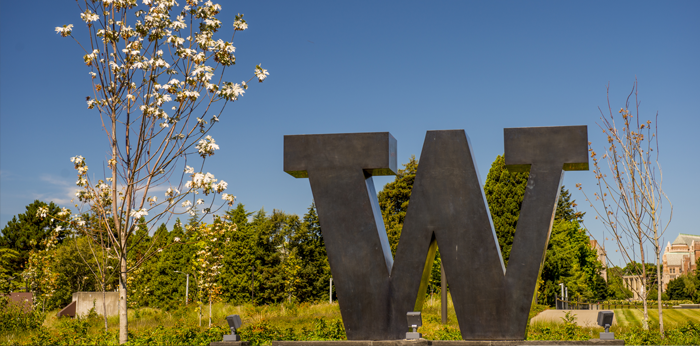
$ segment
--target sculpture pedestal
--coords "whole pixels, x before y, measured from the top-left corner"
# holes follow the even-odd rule
[[[609,340],[593,339],[582,341],[542,340],[519,340],[505,341],[483,340],[469,340],[471,341],[460,340],[454,341],[417,339],[419,340],[358,340],[336,341],[273,341],[271,346],[509,346],[524,345],[528,346],[543,345],[577,345],[581,346],[586,345],[613,345],[624,346],[624,340]]]
[[[248,346],[250,345],[248,341],[219,341],[215,342],[211,342],[208,346]]]

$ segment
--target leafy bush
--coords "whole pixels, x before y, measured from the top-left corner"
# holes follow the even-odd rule
[[[456,328],[452,328],[448,326],[444,326],[444,327],[435,332],[433,338],[435,340],[462,340],[462,336],[460,330]]]
[[[576,317],[569,312],[562,319],[565,323],[535,323],[529,326],[527,336],[527,340],[588,340],[594,337],[589,328],[581,328],[576,323]]]
[[[248,340],[252,346],[261,345],[269,345],[275,340],[298,341],[338,340],[346,340],[346,336],[343,324],[340,320],[333,320],[327,323],[325,319],[315,318],[313,324],[313,329],[309,329],[304,326],[298,334],[293,328],[288,328],[284,330],[274,326],[266,321],[243,328],[239,330],[242,340]]]
[[[21,305],[13,302],[7,296],[2,296],[0,299],[0,332],[36,330],[41,326],[46,315],[37,309],[27,312],[25,312]]]

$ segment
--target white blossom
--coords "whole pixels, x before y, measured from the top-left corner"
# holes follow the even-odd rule
[[[221,195],[221,196],[223,200],[227,201],[229,206],[232,206],[235,201],[235,196],[225,193]]]
[[[246,22],[243,18],[243,16],[242,14],[238,14],[235,18],[233,25],[236,31],[242,31],[247,29],[248,27],[247,23]]]
[[[64,207],[57,215],[59,217],[65,217],[69,215],[70,215],[70,210]]]
[[[194,168],[190,166],[186,165],[186,167],[184,171],[184,173],[189,174],[193,174],[194,172]]]
[[[219,146],[216,144],[214,139],[210,136],[206,136],[205,139],[200,140],[196,146],[200,155],[203,157],[214,155],[214,150],[218,150]]]
[[[191,201],[189,200],[184,201],[181,205],[183,207],[187,207],[192,205]]]
[[[73,26],[72,24],[67,24],[69,25],[63,25],[63,27],[56,27],[55,29],[56,33],[60,34],[62,37],[66,37],[71,35]]]
[[[239,84],[235,83],[227,82],[229,83],[225,83],[217,93],[220,96],[231,101],[234,101],[238,99],[238,97],[245,93],[245,90]]]
[[[215,185],[215,190],[219,193],[223,192],[227,187],[229,185],[224,181],[223,180],[219,182],[219,183]]]
[[[81,13],[81,19],[87,23],[95,22],[95,21],[99,20],[99,16],[88,9],[83,13]]]
[[[257,65],[255,70],[255,74],[259,81],[259,82],[263,82],[263,81],[269,74],[267,70],[262,68],[261,65]]]
[[[148,215],[147,209],[143,208],[139,210],[131,210],[130,215],[132,217],[136,219],[140,219],[143,215],[144,216]]]
[[[36,216],[39,217],[44,218],[47,216],[48,212],[48,207],[43,206],[38,208]]]
[[[76,216],[74,220],[77,226],[84,227],[86,223],[80,216]]]

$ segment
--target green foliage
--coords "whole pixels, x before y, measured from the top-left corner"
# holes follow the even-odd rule
[[[700,281],[697,276],[685,274],[677,277],[669,282],[665,293],[667,294],[669,299],[674,300],[690,300],[696,303],[700,302]]]
[[[285,277],[282,268],[282,264],[284,259],[283,254],[279,250],[286,250],[282,247],[284,240],[284,231],[290,231],[285,226],[287,219],[287,215],[282,212],[274,210],[272,215],[268,217],[264,210],[260,209],[254,216],[251,226],[253,233],[253,246],[254,254],[253,275],[253,300],[254,304],[267,304],[281,302],[285,299],[288,298],[284,289],[284,281]]]
[[[418,163],[413,155],[408,163],[404,164],[404,168],[399,170],[394,180],[386,185],[378,194],[378,200],[392,253],[395,256],[400,237],[418,167]],[[426,294],[441,292],[441,261],[440,254],[438,249],[432,266]]]
[[[191,233],[186,233],[183,229],[181,223],[177,220],[171,232],[167,232],[163,224],[155,233],[160,233],[164,243],[170,245],[163,248],[163,252],[146,265],[145,271],[152,273],[147,279],[151,283],[148,287],[148,293],[140,306],[152,306],[171,310],[185,302],[186,274],[189,270],[190,261],[194,256],[194,243],[191,237]],[[194,289],[194,277],[190,276],[190,300]]]
[[[560,283],[565,283],[569,288],[569,299],[580,299],[586,301],[602,299],[606,297],[606,285],[599,273],[603,266],[598,262],[596,251],[591,248],[589,239],[584,229],[579,226],[584,214],[575,210],[576,203],[571,198],[569,191],[562,185],[555,214],[555,219],[538,285],[538,300],[554,306],[555,296],[558,292]],[[530,173],[511,172],[506,169],[504,157],[500,155],[494,161],[488,174],[484,189],[504,262],[507,266],[527,182]]]
[[[101,287],[91,268],[97,268],[97,263],[92,253],[98,254],[98,259],[102,257],[102,250],[100,246],[90,242],[90,239],[86,237],[73,237],[65,239],[62,244],[58,245],[52,253],[52,265],[55,271],[58,275],[58,281],[56,291],[54,295],[56,302],[55,307],[63,307],[72,301],[72,293],[83,291],[101,291]],[[107,290],[112,290],[117,287],[116,260],[112,260],[106,265],[112,268],[106,268],[106,282],[108,283]]]
[[[566,314],[568,318],[563,318],[565,323],[535,323],[529,326],[526,340],[559,340],[563,341],[568,340],[587,340],[598,337],[597,332],[593,332],[591,329],[581,328],[575,322],[575,317]]]
[[[607,267],[607,282],[606,299],[620,300],[629,298],[633,297],[633,293],[628,289],[624,287],[622,276],[623,276],[623,269],[616,266],[612,267]]]
[[[0,248],[0,293],[7,293],[11,292],[16,285],[12,285],[12,279],[11,281],[12,273],[11,262],[15,261],[19,256],[19,252],[13,249],[9,248]]]
[[[409,162],[404,165],[404,168],[399,170],[394,180],[386,185],[378,194],[378,201],[382,214],[385,227],[387,232],[392,254],[395,255],[409,202],[418,166],[415,156],[412,156]]]
[[[507,267],[509,257],[512,246],[517,223],[521,206],[524,196],[525,188],[530,174],[526,172],[511,172],[506,169],[504,157],[500,154],[493,163],[489,171],[484,187],[484,191],[489,208],[501,251],[502,256],[504,263]]]
[[[329,280],[331,276],[330,267],[315,206],[315,204],[312,204],[303,218],[303,222],[299,228],[290,238],[289,247],[290,255],[286,262],[290,263],[294,261],[294,265],[287,265],[289,275],[295,277],[291,293],[298,302],[309,302],[323,300],[327,300],[329,292],[327,288],[329,284]],[[299,269],[294,269],[295,265]]]
[[[40,328],[46,316],[46,315],[37,309],[26,312],[24,310],[20,304],[14,303],[6,296],[0,296],[0,332],[15,331],[22,331],[35,330]]]
[[[236,225],[235,230],[231,229],[223,235],[227,240],[222,263],[223,267],[220,279],[223,300],[239,304],[251,301],[253,292],[252,280],[256,263],[255,261],[257,252],[254,247],[255,243],[255,229],[249,224],[248,218],[253,214],[245,210],[245,206],[239,203],[236,208],[227,212],[225,217],[228,221]]]
[[[456,328],[453,328],[449,326],[444,326],[436,332],[434,333],[435,337],[435,340],[462,340],[462,336],[460,330]]]
[[[554,305],[554,295],[559,293],[559,283],[563,282],[568,288],[570,300],[590,301],[604,299],[606,290],[605,283],[600,276],[601,265],[597,260],[596,251],[590,246],[589,239],[584,229],[580,228],[578,221],[555,220],[553,226],[541,275],[543,283],[540,287],[540,295],[549,305]]]
[[[560,190],[560,194],[555,214],[555,220],[562,220],[567,222],[576,221],[581,222],[585,213],[576,211],[575,208],[578,205],[573,201],[571,199],[571,195],[569,191],[562,186]]]
[[[60,225],[61,229],[56,236],[56,242],[61,243],[68,233],[67,224],[55,218],[57,214],[61,211],[60,207],[51,202],[48,204],[48,212],[47,217],[43,218],[37,215],[38,208],[47,206],[45,202],[36,200],[26,207],[26,212],[13,217],[1,231],[0,240],[0,248],[10,248],[16,250],[20,255],[8,260],[11,273],[18,274],[25,269],[25,264],[29,258],[29,252],[32,250],[43,250],[45,247],[42,242],[52,236],[52,232]]]
[[[344,340],[346,340],[344,326],[340,320],[333,320],[329,323],[324,319],[316,318],[313,322],[313,328],[309,329],[303,326],[299,332],[292,328],[281,329],[266,321],[242,328],[239,330],[242,340],[247,340],[252,345],[269,345],[275,340],[298,341]]]

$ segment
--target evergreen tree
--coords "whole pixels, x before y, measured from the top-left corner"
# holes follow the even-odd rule
[[[565,186],[561,186],[559,198],[555,214],[555,219],[557,220],[572,221],[576,220],[580,222],[583,220],[584,212],[579,212],[574,209],[577,206],[575,202],[571,200],[571,194]]]
[[[250,226],[254,233],[254,238],[253,248],[255,253],[255,257],[253,271],[253,281],[252,285],[254,290],[253,299],[253,304],[264,304],[277,303],[283,301],[286,297],[284,286],[284,277],[282,267],[282,259],[280,237],[276,234],[275,219],[281,217],[274,213],[269,219],[263,208],[256,213]]]
[[[0,240],[0,247],[13,249],[20,254],[7,259],[9,265],[9,269],[12,274],[18,274],[24,269],[31,250],[35,250],[39,251],[44,249],[43,241],[51,237],[53,231],[60,227],[56,240],[60,244],[69,232],[67,224],[55,218],[62,209],[51,201],[48,205],[44,202],[37,200],[25,207],[27,212],[14,216],[1,231]],[[41,217],[36,214],[40,207],[48,207],[47,217]]]
[[[11,261],[15,260],[20,255],[16,250],[8,248],[0,248],[0,293],[6,294],[14,290],[18,286],[9,279],[12,275],[12,269],[10,265]]]
[[[167,229],[164,224],[159,227],[154,238],[149,236],[147,227],[145,225],[145,219],[141,218],[140,222],[133,237],[129,238],[127,245],[131,250],[128,253],[127,262],[136,269],[127,274],[127,287],[129,298],[129,305],[133,307],[146,306],[156,306],[157,304],[154,300],[150,299],[152,295],[154,287],[154,280],[158,275],[156,265],[158,252],[153,252],[149,251],[151,247],[162,250],[163,237],[167,235]],[[137,267],[135,263],[143,263]],[[152,256],[146,257],[149,252]]]
[[[230,222],[236,225],[235,231],[231,229],[224,234],[227,241],[225,244],[226,250],[224,253],[222,273],[219,280],[222,288],[222,298],[226,301],[238,304],[251,301],[254,287],[252,287],[256,252],[254,247],[255,243],[255,235],[254,230],[249,224],[248,219],[253,213],[246,211],[244,205],[239,203],[235,209],[227,211],[225,218]]]
[[[405,164],[403,169],[398,170],[395,180],[385,185],[378,195],[378,200],[392,253],[395,255],[409,202],[418,166],[415,156],[412,156],[408,163]]]
[[[290,249],[292,255],[300,262],[300,268],[296,275],[298,279],[297,283],[294,288],[295,297],[301,302],[324,300],[328,299],[328,290],[329,280],[331,276],[327,255],[315,206],[313,202],[304,216],[303,222],[299,230],[291,239]]]
[[[521,206],[524,196],[525,189],[529,175],[527,172],[511,172],[506,169],[504,157],[500,154],[493,163],[488,173],[484,188],[485,195],[489,208],[504,262],[507,267],[508,261],[513,242],[514,236]]]
[[[385,185],[383,189],[378,193],[378,199],[392,254],[395,256],[408,206],[418,167],[418,163],[413,155],[408,163],[404,164],[404,168],[400,169],[393,181]],[[428,284],[427,293],[436,292],[440,292],[441,282],[441,271],[440,267],[441,263],[440,254],[438,248],[433,264]]]

